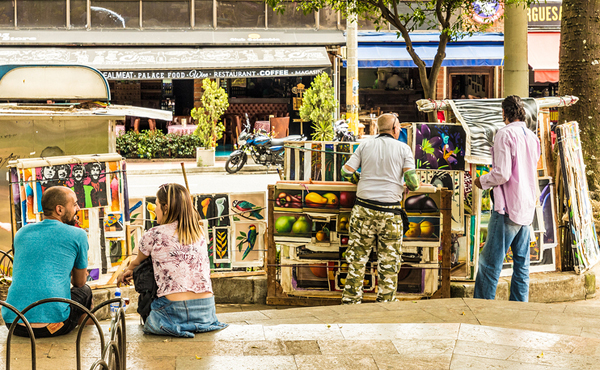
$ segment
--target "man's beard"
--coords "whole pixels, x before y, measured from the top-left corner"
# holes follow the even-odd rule
[[[66,214],[61,217],[61,222],[68,225],[73,226],[75,226],[77,222],[76,223],[75,215],[73,215],[69,220],[68,214],[67,216]]]

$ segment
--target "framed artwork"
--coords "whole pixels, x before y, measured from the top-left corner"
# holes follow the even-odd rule
[[[250,220],[265,220],[266,213],[265,202],[265,192],[256,192],[252,193],[230,193],[229,198],[230,204],[229,208],[231,217],[234,222]]]
[[[227,227],[219,227],[221,228],[213,227],[213,238],[214,244],[213,253],[212,257],[215,264],[226,263],[231,263],[230,235],[231,228]]]
[[[54,186],[66,186],[70,188],[75,192],[79,206],[83,208],[103,207],[109,205],[107,185],[106,162],[92,162],[90,163],[53,165],[36,168],[37,189],[41,203],[41,196],[47,188]],[[118,184],[115,192],[118,194]]]
[[[243,221],[234,223],[233,232],[233,256],[232,267],[248,267],[263,266],[264,262],[265,249],[265,242],[266,222],[262,221]]]
[[[415,165],[416,169],[453,170],[465,171],[465,156],[466,134],[461,125],[442,124],[416,123],[414,128],[415,136],[414,134],[413,150],[415,157]]]
[[[452,231],[462,234],[464,233],[464,224],[465,204],[463,186],[464,171],[417,170],[417,174],[419,175],[421,182],[439,187],[446,188],[453,192],[452,199]]]
[[[148,230],[158,225],[156,218],[156,212],[155,214],[156,206],[156,196],[152,197],[148,197],[144,198],[144,230]]]

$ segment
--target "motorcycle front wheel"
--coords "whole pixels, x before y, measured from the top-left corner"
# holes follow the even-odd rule
[[[230,156],[226,162],[225,167],[226,171],[231,174],[233,174],[237,172],[242,169],[245,164],[247,160],[247,155],[244,153],[238,153],[238,154]]]

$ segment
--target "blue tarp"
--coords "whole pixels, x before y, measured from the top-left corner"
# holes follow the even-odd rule
[[[446,57],[441,66],[454,67],[503,66],[504,50],[503,34],[491,33],[489,34],[479,34],[446,44]],[[395,33],[359,33],[358,68],[416,67],[406,48],[406,44],[402,38],[397,38]],[[431,66],[438,47],[439,33],[410,34],[414,49],[427,66]]]

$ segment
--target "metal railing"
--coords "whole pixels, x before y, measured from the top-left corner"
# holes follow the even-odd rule
[[[10,370],[11,366],[11,344],[14,331],[19,322],[24,325],[29,334],[31,345],[31,362],[33,370],[37,369],[36,348],[36,340],[32,327],[24,315],[30,310],[42,304],[53,302],[66,303],[76,307],[84,312],[84,319],[78,328],[76,343],[76,352],[77,370],[81,370],[82,366],[81,361],[81,339],[85,323],[91,318],[100,336],[100,357],[91,365],[90,370],[126,370],[126,349],[127,351],[125,312],[125,299],[121,298],[114,298],[101,303],[90,310],[79,303],[69,299],[59,298],[48,298],[34,302],[21,311],[4,301],[0,301],[0,306],[6,307],[17,315],[17,317],[10,326],[7,338],[6,347],[6,370]],[[113,303],[118,303],[119,305],[116,315],[111,321],[109,330],[110,334],[110,338],[107,344],[102,328],[94,313],[98,310]]]

